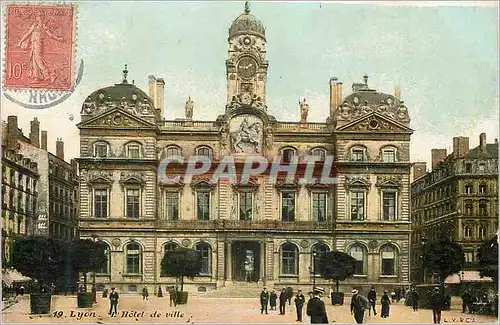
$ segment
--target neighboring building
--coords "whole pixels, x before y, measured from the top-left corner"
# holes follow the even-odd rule
[[[477,276],[477,272],[469,272],[477,269],[477,250],[483,242],[492,238],[498,230],[498,139],[493,143],[486,143],[486,134],[482,133],[479,137],[480,143],[476,148],[469,149],[469,137],[453,137],[453,152],[447,156],[447,149],[432,149],[432,172],[425,173],[425,163],[416,163],[414,167],[415,179],[411,186],[412,246],[412,265],[411,269],[412,281],[420,283],[424,281],[424,273],[422,267],[422,259],[423,245],[431,245],[440,238],[447,236],[462,246],[465,256],[464,273],[460,276],[471,277]],[[431,279],[431,274],[425,274],[427,282]]]
[[[410,172],[409,149],[411,131],[408,112],[397,90],[395,96],[381,93],[369,88],[366,75],[363,83],[353,84],[353,94],[342,98],[342,83],[335,78],[330,81],[330,116],[325,123],[306,122],[309,108],[305,99],[300,101],[301,122],[278,122],[266,106],[267,69],[265,28],[246,8],[229,28],[227,70],[227,103],[224,113],[214,121],[192,121],[194,103],[188,98],[185,119],[163,120],[164,80],[150,76],[148,95],[128,81],[126,67],[122,83],[96,90],[83,103],[80,124],[80,197],[79,229],[82,238],[98,238],[108,250],[108,265],[96,276],[99,286],[116,286],[120,292],[134,292],[146,283],[155,293],[159,285],[171,285],[175,280],[160,276],[160,264],[165,252],[176,247],[186,247],[198,250],[203,258],[202,272],[186,287],[201,290],[226,286],[236,281],[250,281],[271,286],[308,285],[327,282],[313,275],[313,254],[336,250],[346,251],[356,258],[356,276],[342,284],[348,286],[401,286],[409,283],[409,178]],[[339,185],[321,184],[301,185],[296,178],[288,181],[280,177],[276,184],[269,183],[267,173],[251,178],[249,184],[223,182],[211,183],[210,174],[194,177],[190,185],[182,181],[169,185],[157,176],[165,157],[182,156],[186,158],[195,154],[209,157],[216,164],[229,155],[236,159],[236,170],[240,171],[242,158],[259,154],[270,160],[278,156],[284,165],[298,159],[297,169],[303,170],[305,156],[314,156],[322,162],[330,154],[337,160]],[[182,175],[182,168],[168,165],[168,176]]]
[[[40,124],[36,117],[31,123],[29,138],[23,135],[22,131],[18,127],[18,116],[9,116],[7,123],[4,123],[3,143],[4,154],[11,152],[14,156],[21,155],[36,165],[38,177],[35,186],[31,187],[36,194],[36,203],[32,203],[34,207],[30,210],[32,219],[27,225],[26,234],[44,235],[69,241],[78,236],[77,229],[77,219],[76,215],[78,206],[78,168],[75,160],[70,163],[64,161],[64,144],[59,138],[56,143],[57,151],[56,156],[47,151],[47,131],[41,131],[40,139]]]

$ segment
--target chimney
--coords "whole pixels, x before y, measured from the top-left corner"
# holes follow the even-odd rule
[[[459,136],[461,137],[454,137],[453,140],[453,156],[456,158],[461,157],[466,154],[469,150],[469,138],[467,137],[463,137]]]
[[[40,124],[36,116],[30,123],[31,123],[30,136],[29,134],[30,141],[32,145],[38,148],[40,148]]]
[[[329,82],[330,88],[330,117],[334,117],[335,112],[338,108],[338,101],[337,86],[338,78],[336,77],[332,77]]]
[[[63,143],[62,138],[58,138],[56,142],[56,156],[61,159],[64,160],[64,141]]]
[[[342,96],[342,91],[343,83],[339,81],[336,85],[337,87],[337,108],[341,105],[343,97]]]
[[[485,152],[486,150],[486,133],[481,133],[479,138],[480,140],[480,147],[481,151]]]
[[[17,116],[8,116],[7,129],[7,145],[9,149],[17,149],[17,142],[19,135],[18,123],[18,119]]]
[[[418,179],[426,174],[426,162],[415,162],[413,166],[413,180],[414,180]]]
[[[447,155],[447,149],[433,149],[431,150],[432,170],[434,170],[437,168],[438,164],[444,161]]]
[[[155,107],[158,112],[159,110],[160,116],[163,116],[163,111],[164,107],[163,103],[164,99],[164,89],[165,83],[163,78],[160,78],[156,79],[156,90]]]
[[[47,131],[41,131],[41,149],[45,150],[46,152],[47,150]]]
[[[397,99],[401,99],[401,89],[399,85],[396,85],[394,88],[394,95]]]
[[[156,77],[152,75],[151,74],[148,78],[148,94],[154,105],[156,105]]]

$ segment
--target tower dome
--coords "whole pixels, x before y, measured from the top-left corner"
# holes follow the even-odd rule
[[[238,16],[233,22],[229,30],[229,38],[239,35],[246,34],[250,34],[255,35],[261,37],[265,39],[265,29],[263,24],[254,16],[250,14],[250,9],[247,1],[245,4],[245,12]]]

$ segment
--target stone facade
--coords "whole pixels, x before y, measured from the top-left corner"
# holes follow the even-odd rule
[[[80,130],[80,211],[79,228],[83,238],[97,238],[108,246],[109,264],[96,277],[99,288],[114,286],[122,292],[135,292],[145,285],[155,292],[162,286],[173,285],[175,280],[161,276],[160,266],[165,250],[181,247],[196,248],[203,257],[203,272],[186,286],[190,290],[213,289],[243,281],[276,286],[296,286],[327,282],[314,274],[313,254],[334,250],[346,251],[357,258],[357,275],[345,283],[349,286],[402,286],[409,282],[409,143],[411,133],[407,108],[399,98],[370,89],[366,77],[363,84],[355,84],[352,95],[342,98],[342,84],[333,77],[330,84],[331,100],[330,115],[325,123],[307,122],[309,106],[304,98],[299,104],[301,122],[279,122],[271,115],[266,103],[267,68],[265,28],[247,9],[233,23],[230,29],[228,57],[226,62],[228,89],[227,104],[223,113],[214,121],[193,121],[194,101],[188,98],[183,119],[163,120],[163,80],[150,76],[147,94],[127,81],[127,67],[122,83],[97,90],[89,95],[82,108],[82,121],[78,126]],[[297,169],[304,170],[306,157],[313,156],[326,166],[325,157],[334,155],[339,184],[300,184],[295,177],[288,181],[279,177],[276,183],[269,183],[269,172],[251,178],[247,184],[222,180],[212,183],[210,174],[193,177],[192,182],[164,182],[157,171],[164,168],[169,177],[181,176],[184,169],[162,164],[164,158],[180,156],[186,159],[193,155],[206,156],[216,165],[229,156],[234,158],[239,171],[246,156],[259,155],[270,161],[277,157],[285,164],[296,163]]]
[[[477,255],[478,249],[482,243],[491,239],[498,232],[498,141],[487,144],[486,139],[486,134],[482,133],[479,138],[480,144],[475,148],[469,150],[469,139],[465,137],[454,137],[453,142],[453,152],[447,156],[446,149],[432,149],[432,171],[421,175],[411,185],[411,215],[413,228],[411,245],[412,259],[411,273],[415,275],[413,280],[420,283],[431,280],[431,275],[423,273],[421,256],[423,251],[423,245],[430,245],[444,235],[461,245],[465,256],[464,271],[477,271]]]

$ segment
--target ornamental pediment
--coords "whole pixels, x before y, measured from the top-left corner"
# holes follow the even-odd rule
[[[155,125],[121,108],[114,108],[114,109],[90,119],[77,125],[80,128],[151,128]]]
[[[370,187],[371,184],[369,176],[355,175],[346,175],[345,184],[346,187]]]
[[[120,176],[120,183],[123,185],[143,185],[145,182],[145,177],[144,172],[137,172],[133,171],[135,172],[122,172]]]
[[[97,170],[84,171],[82,170],[81,176],[82,180],[86,181],[91,184],[111,184],[113,181],[113,172],[109,171]]]
[[[377,113],[374,112],[368,115],[341,126],[335,131],[348,132],[360,132],[367,133],[365,132],[376,133],[412,133],[413,130],[398,122],[386,118]]]
[[[377,175],[377,179],[376,186],[381,187],[402,187],[402,177],[398,175]]]

